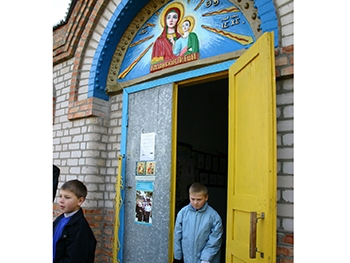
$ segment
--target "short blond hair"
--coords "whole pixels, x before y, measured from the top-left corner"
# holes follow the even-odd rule
[[[208,191],[207,187],[203,184],[198,182],[196,182],[192,184],[189,189],[189,193],[203,193],[204,196],[207,196],[208,195]]]

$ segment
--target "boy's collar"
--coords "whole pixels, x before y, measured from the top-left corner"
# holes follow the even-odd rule
[[[67,218],[72,216],[78,212],[79,210],[78,208],[78,210],[68,213],[64,213],[64,216]]]
[[[191,204],[192,203],[189,204],[192,209],[192,210],[197,211],[201,211],[205,210],[208,205],[208,202],[204,202],[206,203],[199,209],[195,209]]]

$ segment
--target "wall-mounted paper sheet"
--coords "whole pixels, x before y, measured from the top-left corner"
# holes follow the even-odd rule
[[[143,133],[145,134],[141,134],[140,153],[140,160],[143,161],[148,161],[156,159],[154,158],[155,152],[154,154],[155,146],[155,133]]]

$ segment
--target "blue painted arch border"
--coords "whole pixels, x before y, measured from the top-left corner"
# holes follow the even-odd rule
[[[125,30],[126,30],[133,19],[149,1],[147,0],[122,0],[117,7],[115,11],[112,15],[102,35],[97,47],[93,58],[89,76],[88,91],[88,98],[95,97],[108,101],[109,97],[106,93],[106,84],[110,63],[116,48]],[[261,29],[263,33],[273,31],[275,39],[274,40],[276,48],[278,45],[278,23],[276,11],[273,0],[254,0],[254,6],[258,11],[258,16],[261,21]]]

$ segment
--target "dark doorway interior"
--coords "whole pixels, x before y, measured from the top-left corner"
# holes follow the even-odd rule
[[[185,205],[189,203],[188,196],[188,186],[192,183],[196,181],[203,183],[208,187],[209,193],[209,203],[220,215],[222,219],[224,227],[224,232],[222,248],[222,258],[221,262],[224,263],[226,231],[227,178],[227,156],[228,134],[228,78],[184,87],[180,86],[178,92],[178,124],[177,137],[178,141],[177,162],[176,197],[176,213]]]

